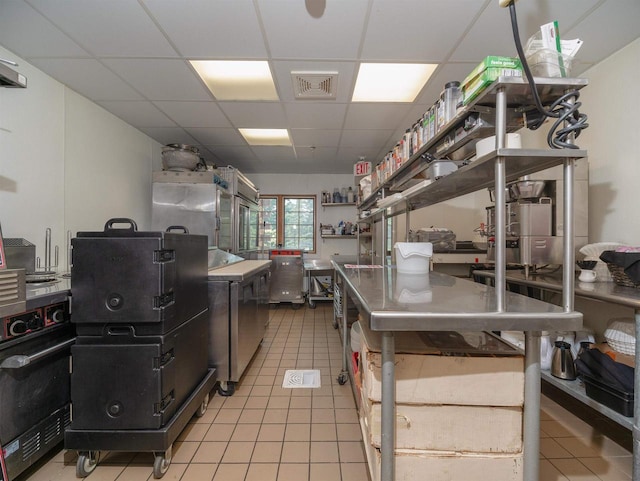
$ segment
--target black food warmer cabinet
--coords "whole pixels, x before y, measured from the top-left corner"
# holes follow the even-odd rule
[[[204,415],[215,380],[215,370],[208,367],[207,237],[200,235],[190,235],[185,228],[170,227],[166,232],[141,232],[131,219],[110,219],[102,232],[79,232],[72,242],[72,317],[78,336],[72,350],[71,398],[72,412],[71,424],[65,433],[65,448],[79,451],[76,473],[80,477],[88,476],[95,468],[100,450],[127,451],[149,451],[154,453],[154,477],[161,478],[169,467],[173,443],[193,415]]]

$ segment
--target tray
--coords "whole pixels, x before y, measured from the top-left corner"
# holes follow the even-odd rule
[[[583,373],[582,378],[585,385],[587,396],[621,414],[627,417],[633,417],[634,411],[634,394],[625,392],[608,385],[600,380]]]

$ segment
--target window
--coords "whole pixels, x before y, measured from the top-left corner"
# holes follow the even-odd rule
[[[260,204],[261,210],[261,236],[263,248],[267,250],[281,247],[287,249],[298,249],[310,252],[315,252],[315,196],[287,195],[267,196],[261,196]]]

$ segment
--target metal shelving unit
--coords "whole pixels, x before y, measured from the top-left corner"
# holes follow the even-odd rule
[[[450,285],[441,274],[430,272],[430,278],[439,279],[449,287],[433,289],[433,302],[408,306],[393,300],[395,269],[387,267],[361,275],[361,269],[336,265],[336,272],[344,282],[343,307],[348,296],[354,299],[370,330],[382,331],[382,358],[381,481],[393,481],[395,477],[395,381],[394,362],[395,354],[394,331],[455,330],[525,330],[525,389],[523,451],[524,481],[539,481],[540,391],[540,331],[548,328],[572,330],[581,328],[582,314],[574,310],[574,234],[573,191],[575,160],[587,156],[585,151],[575,149],[561,150],[505,149],[506,132],[513,129],[512,116],[514,109],[533,105],[532,91],[524,78],[501,77],[480,94],[477,99],[459,111],[453,119],[358,206],[360,212],[374,209],[378,200],[405,186],[435,158],[443,158],[461,148],[468,148],[472,140],[469,136],[456,137],[456,133],[471,113],[495,108],[495,149],[449,175],[416,188],[410,188],[408,195],[401,194],[384,208],[373,210],[369,216],[359,216],[358,223],[382,221],[382,240],[386,245],[388,217],[418,208],[438,203],[492,186],[495,193],[496,254],[495,259],[495,288],[488,287],[480,293],[468,285],[470,281],[456,280]],[[563,258],[562,306],[556,306],[539,301],[530,305],[530,298],[506,292],[506,223],[505,188],[507,181],[557,165],[563,165],[564,236]],[[586,79],[556,79],[538,78],[535,83],[543,104],[547,105],[567,91],[581,88],[587,85]],[[338,378],[338,382],[347,382],[347,314],[343,308],[343,370]]]
[[[640,431],[640,403],[635,403],[633,418],[626,417],[588,397],[583,386],[577,381],[571,382],[557,379],[543,371],[542,375],[545,380],[623,426],[633,431],[634,464],[633,469],[633,481],[640,480],[640,439],[638,435]],[[636,328],[636,332],[640,332],[640,290],[628,287],[620,286],[612,282],[596,282],[583,289],[580,285],[574,290],[575,296],[621,306],[633,308]],[[506,282],[553,292],[560,292],[563,288],[561,279],[550,275],[542,274],[532,275],[527,278],[521,272],[509,272]],[[634,392],[640,392],[640,343],[636,343]],[[475,271],[473,275],[488,280],[493,279],[496,275],[488,271]]]

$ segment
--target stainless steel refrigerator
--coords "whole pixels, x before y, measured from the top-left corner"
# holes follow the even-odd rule
[[[163,171],[153,173],[152,212],[152,229],[164,231],[168,226],[183,226],[187,228],[190,234],[208,235],[208,246],[215,246],[222,250],[232,251],[235,243],[234,234],[234,198],[228,189],[221,187],[215,174],[211,171],[201,172],[183,172]]]

